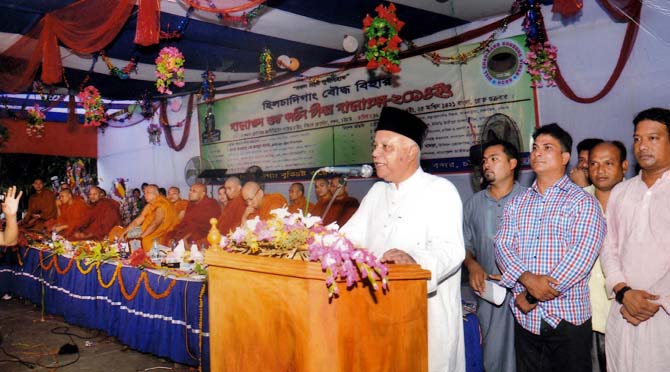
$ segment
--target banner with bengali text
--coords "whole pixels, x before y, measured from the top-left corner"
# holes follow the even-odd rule
[[[311,177],[312,171],[324,166],[365,164],[371,162],[372,142],[377,119],[382,108],[387,105],[403,108],[422,118],[430,128],[422,150],[422,166],[430,173],[468,172],[470,148],[481,141],[482,137],[491,132],[517,137],[526,164],[530,137],[536,125],[536,99],[523,61],[526,55],[525,36],[519,35],[511,38],[494,40],[483,53],[462,64],[436,64],[429,54],[402,59],[400,73],[394,76],[372,74],[364,67],[324,75],[216,101],[210,106],[201,103],[198,108],[201,155],[208,169],[227,169],[229,174],[242,174],[250,166],[262,167],[267,181],[305,180]],[[467,44],[435,51],[442,56],[465,55],[480,44]]]

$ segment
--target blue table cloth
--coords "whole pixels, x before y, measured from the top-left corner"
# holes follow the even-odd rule
[[[133,349],[154,354],[184,364],[196,366],[202,363],[203,370],[209,370],[209,335],[207,293],[202,293],[205,282],[162,276],[159,271],[149,271],[125,266],[118,270],[116,264],[104,263],[92,268],[83,263],[78,267],[75,261],[68,267],[70,257],[56,256],[58,268],[53,264],[51,254],[31,248],[0,248],[0,292],[8,293],[25,298],[36,304],[42,304],[45,312],[62,316],[70,324],[102,330]],[[121,280],[126,291],[125,297],[121,290]]]

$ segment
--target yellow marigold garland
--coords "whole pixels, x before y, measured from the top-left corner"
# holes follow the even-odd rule
[[[101,271],[99,266],[98,264],[97,276],[99,284],[104,288],[107,289],[111,287],[118,276],[120,277],[120,275],[119,275],[122,265],[118,264],[115,269],[111,279],[110,280],[107,284],[105,284],[102,278]]]
[[[44,264],[44,260],[43,255],[41,249],[38,253],[39,260],[40,266],[44,271],[48,270],[53,266],[56,256],[54,255],[51,256],[52,260],[51,259],[50,263],[45,266]]]
[[[86,275],[90,273],[90,271],[99,266],[99,262],[95,262],[91,263],[88,267],[88,269],[83,269],[80,262],[82,260],[78,260],[76,261],[77,267],[78,269],[81,274]]]

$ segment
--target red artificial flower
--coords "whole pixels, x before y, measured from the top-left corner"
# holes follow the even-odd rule
[[[375,47],[377,43],[376,39],[372,38],[370,39],[369,39],[368,43],[368,47],[371,48]]]
[[[379,67],[379,63],[376,60],[372,59],[371,59],[366,66],[367,69],[373,70]]]
[[[364,29],[368,27],[372,24],[373,20],[373,18],[368,14],[367,14],[363,21]]]
[[[394,64],[389,64],[391,65],[386,66],[386,70],[390,73],[394,73],[392,74],[398,73],[402,70],[401,69],[398,65]]]
[[[380,45],[386,44],[387,40],[385,37],[381,36],[377,39],[377,43]]]

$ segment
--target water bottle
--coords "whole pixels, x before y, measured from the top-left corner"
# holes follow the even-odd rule
[[[153,242],[150,259],[155,262],[157,262],[159,258],[159,245],[157,239],[154,239]]]

